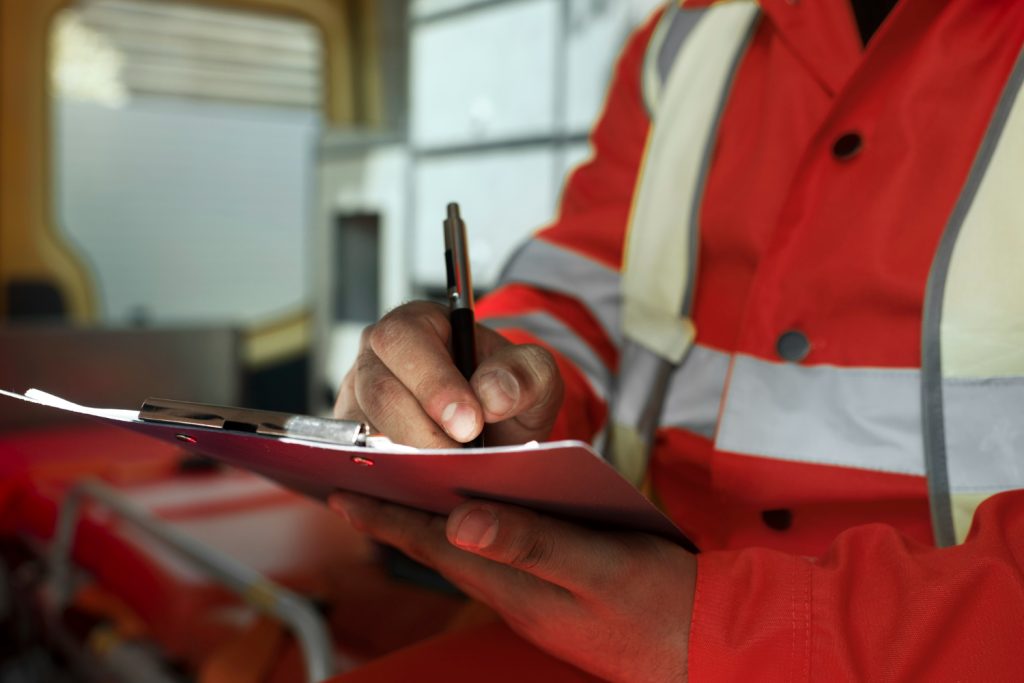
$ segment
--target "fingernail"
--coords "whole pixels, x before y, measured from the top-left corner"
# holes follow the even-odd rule
[[[465,516],[457,528],[455,536],[455,544],[461,547],[469,549],[480,549],[485,548],[495,541],[498,530],[498,521],[493,513],[485,509],[478,509],[472,511]]]
[[[451,437],[461,442],[467,442],[476,434],[476,419],[475,411],[467,403],[451,403],[442,412],[441,419],[445,429]]]
[[[478,386],[482,403],[487,411],[496,415],[503,415],[512,410],[519,398],[520,390],[518,382],[512,374],[504,370],[495,370],[483,376],[479,381]]]

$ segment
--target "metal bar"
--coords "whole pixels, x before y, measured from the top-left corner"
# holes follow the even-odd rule
[[[116,512],[124,519],[189,560],[220,584],[242,597],[246,602],[260,611],[278,619],[292,630],[302,651],[308,682],[322,681],[333,674],[333,651],[330,639],[321,617],[310,604],[300,596],[275,583],[258,572],[184,534],[128,500],[123,496],[99,481],[88,479],[77,483],[69,492],[60,510],[54,539],[50,551],[51,584],[58,609],[67,605],[71,596],[71,551],[82,504],[87,497]]]
[[[477,152],[519,149],[529,147],[542,147],[546,149],[555,149],[560,145],[564,145],[589,141],[589,133],[571,133],[567,134],[554,134],[523,137],[513,137],[486,141],[446,144],[433,147],[426,147],[414,149],[413,154],[416,159],[428,158]]]
[[[478,0],[461,5],[425,13],[411,13],[412,24],[419,26],[442,21],[483,10],[510,4],[531,1],[529,0]]]

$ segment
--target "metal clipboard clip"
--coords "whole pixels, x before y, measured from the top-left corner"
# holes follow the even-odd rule
[[[159,398],[149,398],[144,403],[139,413],[139,419],[143,421],[183,426],[225,430],[242,433],[251,433],[280,438],[284,437],[310,440],[340,445],[366,447],[382,446],[387,439],[371,433],[369,426],[365,423],[348,420],[339,420],[271,411],[220,406]]]

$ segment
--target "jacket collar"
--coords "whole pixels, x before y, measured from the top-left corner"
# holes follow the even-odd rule
[[[829,93],[834,94],[840,90],[861,61],[863,50],[849,0],[758,0],[764,19]],[[727,2],[750,2],[754,0],[677,0],[682,8],[692,9],[703,8]]]

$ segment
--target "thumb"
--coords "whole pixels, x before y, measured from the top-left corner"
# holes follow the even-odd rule
[[[483,408],[484,420],[489,426],[487,433],[488,442],[495,445],[511,444],[545,439],[551,430],[562,403],[564,388],[555,360],[549,352],[540,346],[528,344],[519,345],[510,344],[494,349],[478,367],[471,379],[470,383]]]

